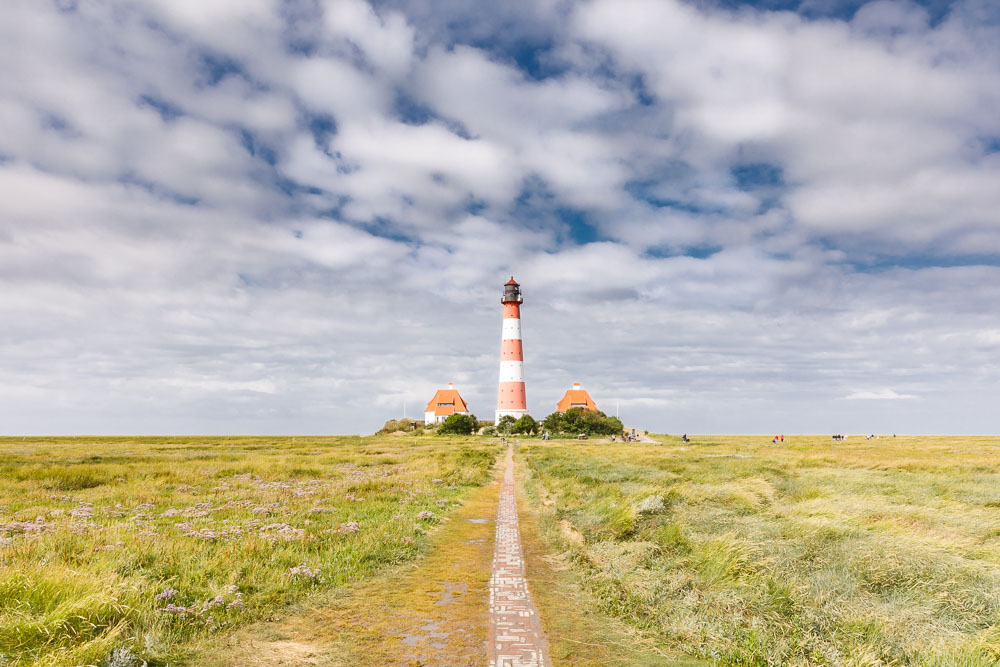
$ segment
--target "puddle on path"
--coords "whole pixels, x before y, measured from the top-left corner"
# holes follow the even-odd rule
[[[448,638],[450,633],[446,632],[438,632],[442,624],[440,621],[429,621],[418,628],[427,634],[406,634],[401,636],[401,641],[406,645],[412,647],[420,643],[430,639],[444,639]],[[429,642],[429,646],[436,648],[445,648],[446,644],[438,642]]]
[[[441,599],[435,602],[435,606],[438,606],[450,604],[461,598],[462,594],[466,593],[468,586],[464,583],[445,582],[444,589],[441,593]]]

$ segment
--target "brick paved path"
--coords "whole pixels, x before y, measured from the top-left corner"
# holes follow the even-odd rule
[[[490,587],[489,667],[545,667],[551,664],[537,611],[531,600],[524,574],[523,552],[521,547],[515,495],[512,448],[509,447],[497,514],[495,548]]]

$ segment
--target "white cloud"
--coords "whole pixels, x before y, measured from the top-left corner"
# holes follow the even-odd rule
[[[330,35],[346,38],[361,48],[367,58],[378,67],[395,76],[399,76],[406,73],[411,64],[414,37],[414,30],[408,23],[404,15],[398,12],[389,12],[381,18],[365,0],[327,0],[324,4],[324,23]]]
[[[250,392],[266,394],[275,394],[278,390],[276,384],[271,380],[234,381],[211,379],[171,379],[166,382],[167,386],[178,388],[187,391],[210,393],[221,392]]]
[[[412,414],[442,382],[456,381],[480,416],[492,412],[499,343],[499,285],[512,273],[522,282],[529,407],[544,416],[571,381],[582,381],[607,410],[620,401],[626,421],[662,431],[988,431],[998,369],[992,304],[1000,300],[997,211],[999,50],[995,27],[960,2],[939,22],[911,3],[870,2],[850,20],[812,21],[789,12],[720,11],[678,2],[523,3],[472,10],[457,3],[361,2],[78,3],[75,12],[17,0],[0,8],[0,125],[0,411],[9,432],[368,432],[408,403]]]
[[[293,65],[291,80],[300,98],[315,112],[332,114],[341,122],[361,122],[386,115],[392,96],[385,83],[368,75],[345,61],[335,58],[316,57],[303,60]]]
[[[617,193],[627,175],[621,164],[625,157],[617,142],[587,126],[603,114],[624,108],[633,101],[631,94],[621,89],[605,89],[579,76],[570,76],[538,82],[531,81],[515,68],[491,61],[480,51],[467,47],[458,47],[453,50],[432,49],[417,72],[416,92],[441,115],[458,121],[473,135],[509,146],[515,162],[508,167],[518,175],[538,174],[559,193],[584,205],[613,205],[621,200]]]
[[[856,391],[846,396],[845,399],[852,400],[901,400],[918,398],[910,394],[900,394],[891,389],[879,389],[881,390]]]
[[[981,135],[997,135],[998,119],[979,112],[996,104],[994,91],[1000,90],[995,46],[985,53],[972,46],[953,19],[930,30],[925,10],[905,3],[880,2],[864,6],[850,24],[836,21],[809,22],[788,13],[746,12],[734,15],[699,11],[678,1],[628,0],[624,2],[597,0],[580,6],[572,27],[578,35],[608,48],[622,68],[642,72],[665,103],[674,108],[675,131],[695,133],[694,151],[709,155],[707,142],[727,161],[748,142],[761,147],[765,159],[780,163],[784,170],[789,211],[813,233],[842,235],[864,230],[867,242],[878,241],[889,251],[900,240],[912,238],[961,252],[968,248],[961,238],[991,224],[988,211],[996,204],[994,161],[969,155]]]

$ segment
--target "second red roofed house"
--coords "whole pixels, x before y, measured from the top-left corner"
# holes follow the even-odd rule
[[[447,389],[439,389],[425,408],[425,423],[429,425],[442,422],[449,416],[453,414],[469,414],[467,404],[454,387],[453,383],[449,382]]]
[[[572,408],[581,408],[593,411],[598,411],[596,404],[586,390],[582,389],[580,383],[574,383],[572,388],[567,390],[563,398],[557,403],[557,412],[565,412]]]

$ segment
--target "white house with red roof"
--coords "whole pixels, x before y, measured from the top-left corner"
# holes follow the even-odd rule
[[[443,422],[449,416],[453,414],[469,414],[467,404],[454,387],[453,383],[449,382],[447,389],[439,389],[425,408],[425,423],[430,424]]]

